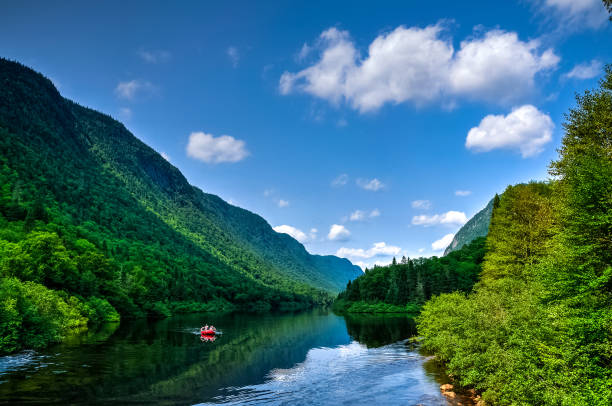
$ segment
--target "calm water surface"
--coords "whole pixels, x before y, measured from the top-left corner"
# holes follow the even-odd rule
[[[75,337],[71,341],[40,352],[29,351],[0,359],[0,404],[136,404],[158,405],[192,404],[343,405],[447,405],[438,388],[444,376],[413,349],[407,339],[415,334],[414,321],[402,316],[339,316],[323,310],[302,313],[271,315],[221,315],[207,314],[180,316],[157,322],[138,321],[106,326],[102,330]],[[224,333],[212,342],[202,342],[197,331],[203,323],[211,323]]]

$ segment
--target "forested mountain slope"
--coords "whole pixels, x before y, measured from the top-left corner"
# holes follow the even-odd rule
[[[94,158],[99,164],[113,173],[139,202],[154,212],[167,223],[220,259],[266,282],[276,283],[274,276],[287,277],[328,291],[338,291],[350,280],[361,274],[360,268],[343,259],[331,256],[323,268],[317,256],[310,255],[300,243],[286,234],[277,234],[263,218],[246,210],[229,204],[217,196],[205,193],[189,184],[179,171],[153,150],[129,133],[120,123],[95,111],[71,104],[73,114],[82,125],[80,129],[90,142]]]
[[[494,199],[492,199],[486,206],[472,217],[467,223],[463,225],[455,235],[449,246],[445,249],[444,254],[445,256],[451,252],[458,250],[478,237],[484,237],[487,235],[491,218],[491,214],[493,209]]]
[[[398,263],[394,258],[392,265],[384,266],[377,266],[368,270],[360,277],[348,283],[346,289],[339,294],[334,304],[336,310],[352,312],[401,312],[416,313],[421,305],[433,296],[443,293],[458,291],[469,292],[476,282],[482,269],[481,265],[486,251],[483,237],[479,237],[468,244],[444,257],[418,258],[412,259],[403,257]]]
[[[319,257],[308,254],[302,245],[287,235],[274,232],[264,219],[191,186],[177,169],[126,130],[123,125],[107,116],[64,99],[47,78],[17,63],[0,58],[0,315],[0,352],[27,346],[40,346],[60,338],[67,328],[78,327],[92,321],[117,318],[116,308],[122,316],[163,315],[178,311],[227,308],[259,309],[304,307],[329,300],[328,294],[360,274],[362,270],[343,259],[331,257],[323,265]]]

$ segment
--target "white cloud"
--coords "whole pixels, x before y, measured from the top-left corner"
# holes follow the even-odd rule
[[[353,264],[358,266],[364,271],[367,269],[372,269],[376,266],[386,266],[390,264],[391,260],[390,259],[386,260],[379,260],[371,262],[357,261],[351,261]]]
[[[442,250],[446,248],[452,241],[454,237],[454,234],[450,233],[451,234],[447,234],[440,239],[435,241],[431,244],[432,249],[436,251]]]
[[[371,248],[365,250],[361,248],[349,248],[343,247],[339,249],[336,253],[337,256],[352,259],[358,258],[363,259],[368,259],[374,257],[390,256],[399,255],[402,251],[400,247],[388,245],[384,242],[379,242],[374,244]]]
[[[556,67],[560,59],[550,48],[538,54],[540,46],[539,41],[535,40],[524,42],[520,40],[515,32],[507,32],[499,30],[494,30],[486,33],[483,38],[478,38],[462,41],[450,71],[450,85],[453,93],[471,98],[506,102],[515,100],[532,91],[536,74]]]
[[[456,190],[455,193],[456,196],[465,197],[471,195],[472,192],[468,190]]]
[[[226,53],[229,58],[231,62],[233,67],[236,68],[240,59],[240,56],[237,48],[233,46],[231,46],[227,48]]]
[[[426,210],[430,208],[431,206],[431,202],[428,200],[416,200],[411,203],[412,208]]]
[[[146,50],[142,49],[138,51],[138,56],[144,61],[148,63],[155,64],[167,62],[172,58],[170,52],[163,50]]]
[[[170,156],[166,153],[165,152],[161,152],[160,154],[166,161],[171,162]]]
[[[595,77],[602,73],[602,63],[599,61],[594,59],[589,63],[584,63],[575,65],[573,69],[569,72],[564,75],[565,78],[586,79],[590,79]]]
[[[155,86],[150,82],[138,79],[135,79],[130,81],[124,82],[119,82],[114,91],[117,97],[128,100],[134,100],[139,97],[149,96],[157,90]]]
[[[457,96],[504,102],[518,98],[528,93],[534,85],[535,76],[539,73],[556,67],[559,59],[550,48],[541,52],[538,40],[521,41],[516,33],[493,30],[486,33],[480,38],[475,37],[462,41],[460,50],[455,52],[451,40],[444,37],[442,23],[422,28],[400,26],[388,33],[380,35],[369,45],[367,57],[361,57],[348,32],[330,28],[321,34],[316,46],[320,51],[320,58],[316,63],[296,73],[284,72],[279,80],[279,91],[285,95],[297,90],[337,104],[343,101],[362,113],[376,110],[387,103],[396,104],[410,101],[418,105],[437,100],[446,100],[450,97]]]
[[[289,235],[298,241],[303,244],[307,242],[309,238],[304,232],[297,228],[293,227],[289,225],[282,225],[273,227],[274,231],[280,233],[284,233]]]
[[[205,162],[214,164],[224,162],[237,162],[250,155],[245,146],[245,142],[226,135],[215,137],[213,135],[202,132],[193,132],[190,135],[187,147],[187,155],[191,157]]]
[[[318,229],[316,228],[311,228],[309,234],[310,240],[315,240],[317,237]]]
[[[450,211],[441,214],[429,215],[420,215],[412,217],[412,225],[421,225],[428,226],[440,224],[461,225],[467,222],[467,218],[464,212],[454,211]]]
[[[301,62],[305,60],[311,52],[313,49],[312,47],[307,44],[309,43],[304,43],[302,47],[296,56],[296,60],[297,62]]]
[[[365,217],[366,213],[364,211],[360,210],[356,210],[350,214],[349,219],[351,221],[360,221],[365,219]]]
[[[340,174],[339,176],[334,179],[331,183],[332,186],[335,187],[340,187],[346,185],[349,179],[348,175],[346,174]]]
[[[525,105],[514,109],[507,115],[489,115],[482,119],[478,127],[471,128],[466,139],[466,148],[478,151],[488,151],[499,148],[514,149],[519,150],[523,158],[537,155],[543,151],[544,145],[552,140],[552,132],[554,125],[550,117],[540,111],[532,105]]]
[[[608,14],[601,0],[534,0],[543,9],[542,12],[548,14],[552,11],[554,15],[559,21],[560,25],[565,29],[577,31],[585,27],[595,29],[600,28],[606,24],[608,19]]]
[[[366,190],[373,191],[377,191],[383,189],[385,186],[381,181],[376,178],[374,178],[370,180],[366,179],[357,179],[356,181],[357,185]]]
[[[289,205],[289,201],[281,199],[279,199],[278,204],[279,207],[281,208],[288,207]]]
[[[346,241],[350,235],[351,234],[349,230],[344,227],[343,225],[333,224],[330,228],[330,230],[328,234],[328,239],[334,241]]]
[[[356,210],[351,213],[348,219],[351,221],[362,221],[366,219],[367,218],[372,218],[379,217],[381,213],[378,209],[374,209],[368,213],[367,211],[360,210]]]

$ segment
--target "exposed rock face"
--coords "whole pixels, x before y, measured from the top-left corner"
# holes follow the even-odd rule
[[[486,207],[473,216],[464,226],[460,228],[449,245],[444,252],[444,256],[451,252],[461,249],[464,245],[468,244],[475,239],[487,235],[491,218],[493,206],[493,199],[491,199]]]

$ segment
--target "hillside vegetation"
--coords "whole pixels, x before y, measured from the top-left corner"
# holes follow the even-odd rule
[[[488,204],[481,210],[477,213],[465,224],[457,231],[448,247],[444,250],[444,255],[462,248],[465,245],[479,237],[485,237],[488,232],[495,198],[490,200]]]
[[[481,263],[485,254],[484,238],[480,237],[460,249],[440,258],[436,257],[411,259],[403,257],[399,263],[394,259],[392,264],[385,266],[377,266],[366,271],[363,275],[347,284],[346,290],[340,293],[334,303],[334,310],[356,313],[367,312],[398,312],[417,313],[421,305],[432,296],[457,290],[466,292],[471,290],[481,271]]]
[[[47,78],[17,63],[0,58],[0,353],[41,346],[60,339],[70,331],[93,323],[117,320],[121,317],[165,316],[178,312],[209,310],[247,310],[298,309],[330,301],[330,295],[362,272],[344,258],[311,256],[303,246],[288,235],[275,233],[264,219],[190,185],[177,169],[126,130],[123,125],[107,116],[64,99]]]
[[[612,405],[612,69],[609,65],[600,88],[577,97],[577,106],[566,115],[565,132],[558,159],[550,164],[551,183],[535,183],[507,187],[493,213],[480,280],[471,294],[458,292],[436,296],[426,303],[418,320],[419,333],[424,337],[424,346],[447,364],[449,372],[456,377],[459,384],[477,389],[488,403],[503,405]]]

